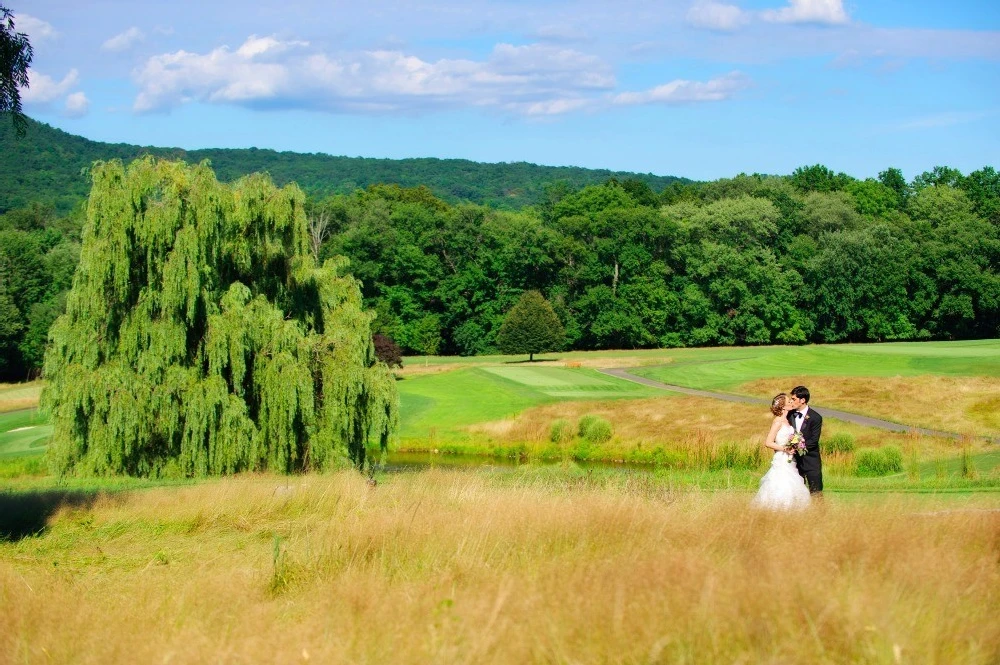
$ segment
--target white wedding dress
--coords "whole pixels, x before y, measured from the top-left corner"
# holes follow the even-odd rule
[[[775,451],[770,468],[760,481],[760,487],[751,504],[755,507],[776,510],[791,510],[804,508],[809,505],[810,497],[809,492],[804,480],[799,474],[794,460],[790,454],[783,451]],[[794,431],[791,425],[781,426],[775,438],[775,442],[780,445],[787,444]]]

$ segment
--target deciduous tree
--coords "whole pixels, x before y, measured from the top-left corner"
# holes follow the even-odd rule
[[[16,31],[13,13],[4,6],[0,6],[0,114],[10,114],[17,134],[23,137],[27,126],[27,118],[22,114],[20,88],[27,88],[29,84],[28,71],[33,55],[33,50],[27,35]]]
[[[533,354],[560,349],[564,340],[563,327],[551,305],[538,291],[526,291],[507,314],[497,336],[497,343],[501,351],[506,354],[529,354],[529,361],[533,361]]]

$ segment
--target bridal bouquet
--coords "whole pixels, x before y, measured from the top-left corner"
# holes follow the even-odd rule
[[[793,460],[795,455],[801,456],[806,454],[807,450],[804,437],[801,433],[796,432],[792,434],[787,443],[786,448],[790,451],[791,455],[788,460],[790,464]]]

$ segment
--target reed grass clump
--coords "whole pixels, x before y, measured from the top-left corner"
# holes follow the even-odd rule
[[[549,438],[550,441],[557,444],[566,442],[573,438],[573,429],[569,421],[565,419],[558,419],[553,421],[550,427]]]
[[[582,417],[578,424],[578,435],[590,443],[597,444],[604,443],[608,441],[612,438],[614,430],[612,424],[607,420],[599,416],[589,414]]]
[[[877,477],[903,472],[903,453],[899,447],[892,445],[888,445],[877,448],[861,449],[856,456],[855,474],[861,477]]]
[[[843,432],[839,432],[821,439],[821,451],[824,455],[829,454],[833,455],[838,454],[844,455],[853,453],[856,449],[856,444],[855,437],[849,433]]]
[[[585,438],[588,428],[600,417],[593,414],[584,414],[579,418],[577,426],[577,437]]]
[[[964,478],[973,480],[978,479],[979,475],[972,458],[971,446],[967,442],[963,444],[961,454],[961,476]]]

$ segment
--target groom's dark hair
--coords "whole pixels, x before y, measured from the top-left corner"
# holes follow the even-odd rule
[[[809,390],[804,386],[798,386],[790,390],[791,394],[798,398],[803,400],[807,403],[809,402],[810,396]]]

